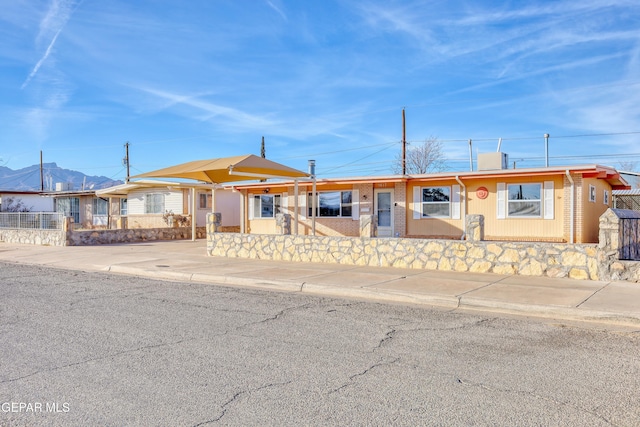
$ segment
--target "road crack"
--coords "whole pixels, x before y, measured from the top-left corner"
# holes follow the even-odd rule
[[[512,394],[517,394],[538,399],[560,406],[569,407],[599,419],[611,426],[618,426],[612,422],[612,421],[593,411],[577,405],[550,397],[544,396],[530,391],[514,389],[504,389],[491,387],[483,383],[478,383],[460,378],[456,377],[456,382],[465,386],[481,388],[490,392]]]
[[[234,394],[231,398],[221,405],[221,413],[218,417],[207,420],[194,425],[193,427],[197,427],[208,424],[214,423],[220,421],[227,413],[227,407],[235,402],[244,395],[254,393],[269,388],[283,386],[290,384],[292,380],[280,383],[272,383],[261,386],[253,389],[240,391]]]

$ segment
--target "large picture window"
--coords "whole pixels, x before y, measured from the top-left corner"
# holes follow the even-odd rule
[[[274,218],[277,213],[280,213],[281,209],[281,195],[276,195],[265,194],[261,195],[255,195],[253,199],[253,218]]]
[[[533,183],[531,184],[509,184],[507,188],[508,196],[508,207],[507,212],[509,217],[541,217],[542,207],[542,184]]]
[[[321,192],[317,194],[316,217],[352,217],[353,198],[352,191],[334,191],[330,192]],[[308,199],[308,208],[309,216],[312,216],[312,194],[309,192]]]
[[[145,214],[163,214],[165,211],[165,195],[160,193],[149,193],[145,195]]]
[[[450,187],[425,187],[421,189],[422,195],[421,201],[422,203],[422,217],[451,217],[451,191]]]

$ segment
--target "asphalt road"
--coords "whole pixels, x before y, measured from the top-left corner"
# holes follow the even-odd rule
[[[191,283],[186,284],[130,277],[0,263],[0,425],[168,425],[275,425],[600,426],[640,426],[640,332],[615,331],[461,312],[449,312],[430,309]]]

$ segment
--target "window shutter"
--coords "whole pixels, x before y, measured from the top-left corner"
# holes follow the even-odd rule
[[[360,216],[359,195],[359,190],[357,189],[353,189],[352,192],[352,219],[355,220],[359,220]]]
[[[554,219],[554,185],[553,181],[545,181],[544,184],[543,194],[544,204],[543,208],[544,210],[544,220],[550,220]]]
[[[417,186],[413,186],[413,219],[420,219],[422,216],[422,212],[421,187]]]
[[[301,220],[306,220],[308,212],[307,211],[307,200],[309,196],[309,192],[306,187],[302,187],[299,191],[299,207],[300,211],[299,218]]]
[[[290,213],[289,207],[288,204],[288,194],[289,193],[286,192],[282,193],[281,206],[281,213],[286,214]]]
[[[497,183],[497,219],[506,219],[506,202],[507,204],[506,197],[506,183]]]
[[[253,220],[254,218],[254,201],[255,203],[254,195],[250,193],[248,195],[248,216],[249,220]]]
[[[452,196],[451,215],[452,219],[460,219],[461,215],[461,204],[460,185],[452,185]]]

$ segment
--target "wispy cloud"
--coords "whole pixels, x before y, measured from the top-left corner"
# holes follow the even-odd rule
[[[59,29],[54,36],[46,50],[44,54],[36,64],[31,72],[21,86],[21,89],[24,89],[29,83],[32,79],[37,73],[44,62],[49,56],[56,41],[62,29]]]
[[[279,14],[283,19],[283,20],[288,21],[288,19],[286,15],[282,10],[282,9],[276,6],[272,1],[268,0],[266,1],[267,5]]]
[[[164,108],[182,105],[194,108],[199,113],[193,116],[194,119],[202,121],[208,121],[216,119],[223,119],[227,125],[256,129],[273,126],[273,122],[263,117],[251,114],[232,108],[205,101],[200,98],[201,95],[185,95],[149,88],[138,88],[144,92],[153,95],[164,100],[169,101],[169,104],[165,104]]]
[[[74,10],[74,2],[67,0],[53,0],[47,13],[40,24],[40,30],[36,40],[37,45],[42,40],[51,37],[41,58],[37,62],[28,76],[21,86],[21,90],[25,88],[37,74],[43,64],[51,54],[58,37],[69,20]]]

